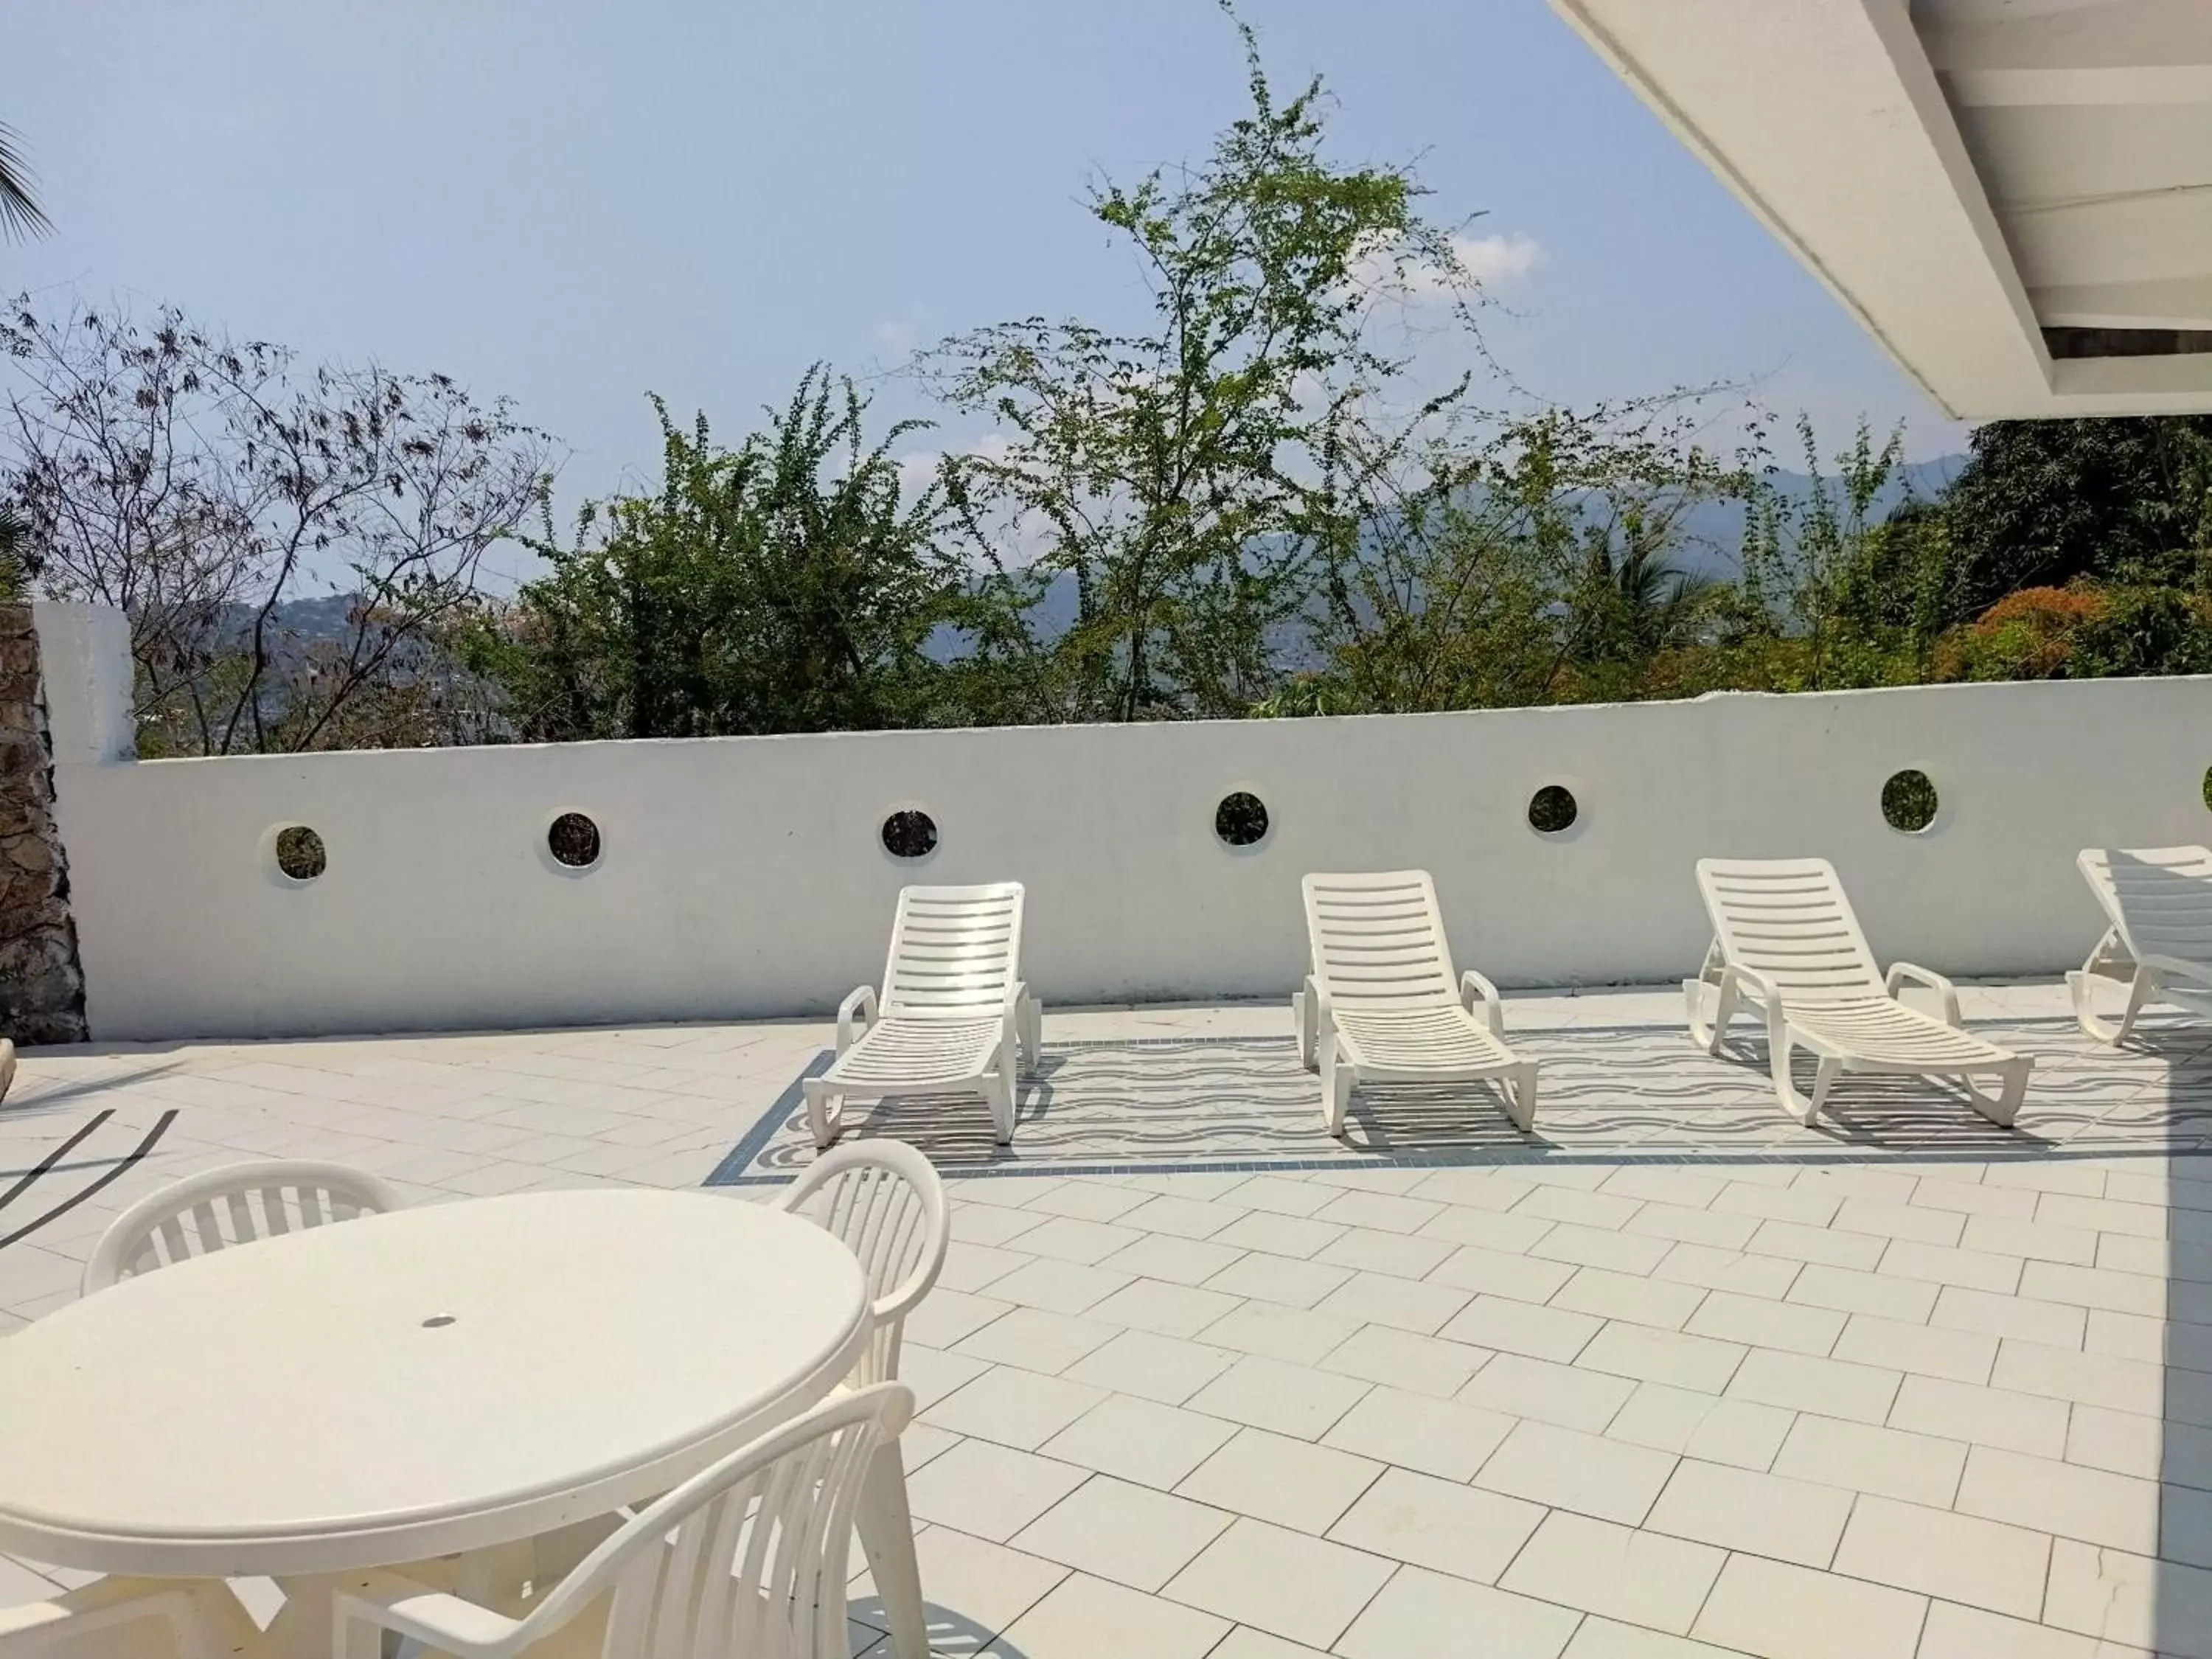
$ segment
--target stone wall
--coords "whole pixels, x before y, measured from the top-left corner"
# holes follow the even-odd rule
[[[31,1044],[84,1041],[87,1036],[83,980],[70,905],[67,866],[53,815],[53,772],[41,686],[39,646],[28,605],[0,604],[0,1036]]]

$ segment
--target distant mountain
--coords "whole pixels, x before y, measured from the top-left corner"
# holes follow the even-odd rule
[[[1700,505],[1684,516],[1684,544],[1675,562],[1689,574],[1726,579],[1738,574],[1745,512],[1741,503],[1712,502]],[[1932,500],[1941,495],[1968,458],[1961,453],[1903,465],[1875,501],[1874,516],[1879,520],[1909,499]],[[1033,612],[1041,638],[1054,639],[1073,625],[1079,612],[1077,586],[1073,575],[1063,572],[1054,578]],[[1785,498],[1801,501],[1811,495],[1814,483],[1808,476],[1781,471],[1767,480]],[[930,641],[929,653],[941,660],[957,653],[957,637],[947,629]]]
[[[1737,574],[1744,514],[1741,503],[1713,502],[1695,508],[1684,518],[1684,546],[1677,562],[1695,574],[1727,578]],[[278,632],[298,643],[350,638],[349,617],[358,595],[331,594],[289,600],[277,606],[273,618]],[[1934,499],[1941,495],[1968,458],[1955,453],[1902,466],[1875,502],[1875,515],[1885,516],[1908,498]],[[1077,586],[1072,574],[1061,573],[1050,582],[1033,613],[1041,638],[1054,639],[1073,626],[1078,614]],[[1785,471],[1773,474],[1769,481],[1784,496],[1800,501],[1811,493],[1810,477]],[[930,656],[943,660],[960,653],[959,635],[941,628],[926,647]],[[251,612],[241,608],[240,631],[251,622]]]

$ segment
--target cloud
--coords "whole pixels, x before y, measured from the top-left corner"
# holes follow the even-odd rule
[[[1419,303],[1446,298],[1467,283],[1493,290],[1522,281],[1547,259],[1547,252],[1534,238],[1519,232],[1479,236],[1456,235],[1449,243],[1459,268],[1457,275],[1417,263],[1399,272],[1389,249],[1379,247],[1362,258],[1354,269],[1361,287],[1393,290],[1402,298]]]
[[[1520,232],[1474,238],[1462,236],[1453,238],[1453,248],[1464,269],[1480,283],[1492,286],[1505,285],[1526,276],[1547,260],[1547,252],[1536,240]]]

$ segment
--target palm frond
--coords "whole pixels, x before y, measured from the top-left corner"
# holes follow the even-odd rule
[[[33,193],[33,176],[24,158],[18,133],[0,123],[0,234],[9,240],[33,237],[51,231],[52,224]]]

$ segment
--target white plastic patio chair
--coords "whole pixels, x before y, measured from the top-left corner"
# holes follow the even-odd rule
[[[866,1476],[876,1450],[900,1433],[914,1410],[914,1395],[903,1384],[886,1383],[834,1396],[806,1414],[738,1449],[629,1517],[518,1620],[386,1570],[346,1575],[334,1593],[333,1659],[380,1659],[386,1632],[459,1659],[667,1659],[672,1656],[744,1656],[744,1659],[845,1659],[849,1650],[847,1604],[850,1542]]]
[[[873,1304],[872,1340],[848,1381],[855,1389],[896,1378],[904,1318],[933,1287],[943,1266],[951,1238],[944,1183],[927,1158],[911,1145],[879,1139],[839,1147],[823,1154],[776,1197],[775,1206],[811,1219],[848,1245],[860,1262]]]
[[[1940,973],[1899,961],[1883,977],[1832,866],[1826,860],[1733,860],[1704,859],[1696,864],[1697,880],[1716,934],[1698,977],[1683,981],[1691,1035],[1712,1054],[1719,1055],[1731,1021],[1749,1005],[1763,1009],[1768,1026],[1771,1076],[1781,1106],[1802,1123],[1817,1118],[1838,1076],[1845,1073],[1957,1076],[1978,1113],[2001,1127],[2014,1123],[2033,1062],[1963,1030],[1955,987]],[[1944,1012],[1941,1020],[1905,1005],[1898,994],[1908,980],[1937,992]],[[1790,1066],[1792,1048],[1802,1048],[1816,1058],[1814,1081],[1809,1098],[1796,1091]],[[1991,1098],[1970,1080],[1980,1073],[1996,1075],[2000,1091]]]
[[[263,1638],[250,1615],[222,1582],[102,1577],[47,1600],[0,1608],[0,1659],[224,1659],[264,1651]]]
[[[266,1160],[229,1165],[194,1176],[155,1192],[122,1212],[101,1236],[83,1270],[80,1293],[88,1295],[122,1279],[221,1249],[299,1230],[404,1207],[405,1200],[394,1188],[373,1175],[336,1164],[289,1160]]]
[[[1510,1119],[1524,1133],[1534,1126],[1538,1066],[1505,1044],[1502,1006],[1494,985],[1476,970],[1455,976],[1432,880],[1426,871],[1306,875],[1302,883],[1313,969],[1293,1002],[1302,1063],[1322,1075],[1323,1121],[1329,1134],[1341,1136],[1352,1091],[1359,1082],[1448,1083],[1492,1081],[1499,1086]]]
[[[2212,848],[2188,846],[2141,849],[2083,849],[2076,863],[2111,924],[2081,969],[2066,975],[2077,1020],[2087,1035],[2115,1046],[2125,1040],[2146,1005],[2160,1000],[2212,1019]],[[2125,1007],[2117,1027],[2101,1021],[2094,1012],[2092,985],[2098,979],[2116,980],[2129,986]]]
[[[845,1101],[982,1092],[989,1102],[996,1140],[1006,1145],[1012,1137],[1022,1052],[1034,1063],[1041,1039],[1041,1005],[1028,994],[1018,974],[1024,892],[1019,883],[963,887],[907,887],[900,894],[879,1003],[875,988],[861,986],[847,997],[838,1011],[836,1058],[827,1072],[803,1085],[809,1121],[817,1147],[829,1147],[841,1133]]]

